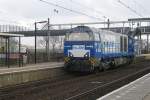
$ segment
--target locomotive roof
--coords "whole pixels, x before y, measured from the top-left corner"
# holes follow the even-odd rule
[[[93,35],[96,31],[96,33],[105,34],[110,34],[123,36],[127,36],[127,35],[119,33],[113,32],[114,31],[105,30],[97,28],[90,27],[86,26],[78,26],[74,28],[72,28],[69,32],[69,33],[74,32],[84,32],[93,33]]]
[[[80,32],[78,31],[83,32],[93,32],[93,31],[90,27],[86,26],[78,26],[74,28],[73,27],[70,31],[69,29],[69,33],[74,32]]]

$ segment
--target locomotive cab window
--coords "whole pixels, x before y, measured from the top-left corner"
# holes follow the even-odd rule
[[[127,42],[127,37],[124,37],[124,51],[127,52],[128,43]]]
[[[69,33],[66,39],[68,41],[88,41],[92,40],[92,38],[89,33]]]
[[[96,41],[100,41],[100,35],[98,33],[94,33],[95,42]]]

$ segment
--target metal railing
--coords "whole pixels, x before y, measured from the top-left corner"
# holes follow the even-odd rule
[[[31,31],[31,29],[27,27],[22,26],[10,25],[0,25],[0,30],[1,34],[3,32],[14,32],[27,31]]]

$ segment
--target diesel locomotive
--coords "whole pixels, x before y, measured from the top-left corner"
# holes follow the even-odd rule
[[[96,28],[92,28],[87,26],[80,26],[73,28],[69,31],[67,33],[65,37],[64,46],[64,54],[65,58],[64,59],[65,65],[65,69],[68,71],[90,72],[91,72],[99,70],[107,70],[107,69],[119,66],[123,64],[131,63],[134,57],[134,38],[131,37],[127,35],[119,33],[116,33],[108,30],[104,30]]]

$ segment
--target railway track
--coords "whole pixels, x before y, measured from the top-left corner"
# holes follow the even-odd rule
[[[97,86],[97,87],[92,89],[78,94],[74,96],[70,97],[64,100],[94,100],[100,97],[101,96],[102,96],[106,93],[110,92],[110,90],[113,91],[113,90],[118,88],[121,87],[121,86],[126,84],[136,79],[141,76],[146,75],[144,74],[150,72],[150,68],[146,68],[142,70],[141,70],[130,75],[128,75],[119,79],[113,81],[105,84],[101,86]]]
[[[94,100],[99,97],[120,87],[140,77],[150,72],[150,62],[147,61],[136,64],[133,64],[128,66],[122,67],[104,72],[99,73],[95,74],[81,75],[74,75],[62,76],[62,78],[54,79],[56,80],[51,80],[49,79],[37,82],[30,83],[22,85],[18,85],[18,86],[4,88],[0,90],[0,100]]]

